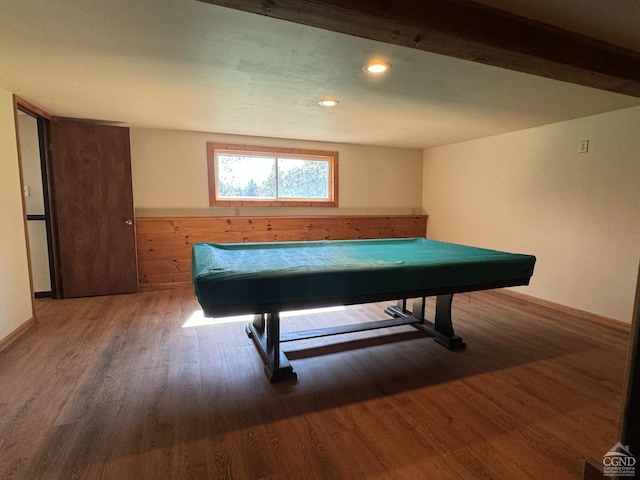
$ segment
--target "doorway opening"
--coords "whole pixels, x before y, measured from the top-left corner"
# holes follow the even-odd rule
[[[49,119],[18,100],[16,100],[16,121],[20,166],[22,174],[25,218],[27,239],[29,247],[30,271],[33,293],[36,298],[48,297],[59,298],[55,272],[55,262],[53,244],[53,225],[50,206],[48,160],[49,128]]]

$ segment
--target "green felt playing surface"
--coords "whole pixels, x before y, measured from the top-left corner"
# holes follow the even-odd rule
[[[205,309],[213,310],[230,306],[242,310],[242,304],[247,306],[247,313],[259,313],[261,306],[327,303],[334,299],[338,304],[353,297],[378,296],[389,298],[403,298],[405,292],[452,288],[463,290],[467,286],[527,284],[533,272],[535,256],[510,253],[418,238],[396,239],[223,244],[199,243],[193,246],[192,277],[198,299]]]

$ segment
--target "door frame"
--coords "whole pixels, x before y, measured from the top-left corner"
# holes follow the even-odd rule
[[[49,151],[50,139],[50,123],[52,116],[43,110],[17,95],[14,95],[14,113],[19,171],[21,190],[24,183],[22,154],[21,149],[18,117],[19,111],[36,119],[38,130],[38,139],[41,165],[44,206],[44,218],[46,230],[51,292],[52,298],[61,298],[60,280],[57,254],[54,211],[50,194],[51,190],[50,159]],[[32,265],[25,199],[23,193],[22,202],[30,284],[32,299],[36,296],[33,283]]]

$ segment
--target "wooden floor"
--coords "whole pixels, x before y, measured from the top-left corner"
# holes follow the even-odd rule
[[[465,351],[451,352],[409,327],[397,327],[385,338],[382,331],[286,344],[285,348],[299,376],[297,383],[269,385],[259,357],[241,322],[183,328],[198,306],[190,287],[119,296],[37,302],[38,325],[0,354],[0,479],[74,479],[332,479],[580,479],[585,457],[599,459],[616,443],[628,331],[491,292],[456,295],[453,310],[455,326],[468,345]],[[385,317],[379,304],[283,319],[283,329]]]

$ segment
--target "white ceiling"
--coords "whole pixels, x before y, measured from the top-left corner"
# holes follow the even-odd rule
[[[19,95],[53,115],[123,123],[135,127],[163,128],[414,148],[423,148],[478,138],[639,105],[639,99],[330,32],[190,0],[0,0],[0,87]],[[484,3],[640,51],[640,3],[636,0],[582,0],[578,10],[574,0],[481,0]],[[394,66],[383,78],[370,78],[361,68],[371,58],[383,58]],[[328,95],[341,100],[336,109],[323,109],[317,102]]]

